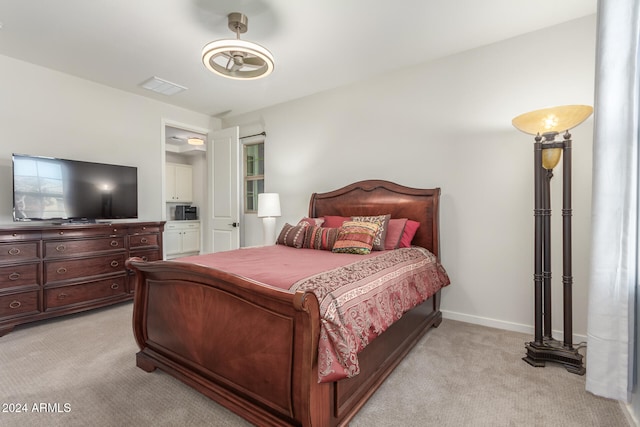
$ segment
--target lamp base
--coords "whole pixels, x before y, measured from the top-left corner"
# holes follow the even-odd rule
[[[276,217],[263,217],[263,245],[266,246],[274,245],[276,242],[275,229],[275,225]]]
[[[524,344],[528,354],[522,359],[533,367],[544,367],[547,362],[560,363],[570,372],[579,375],[584,375],[586,371],[583,362],[583,357],[576,349],[565,347],[563,343],[552,338],[543,338],[542,344],[531,342]]]

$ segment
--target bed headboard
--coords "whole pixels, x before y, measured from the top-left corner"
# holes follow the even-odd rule
[[[309,217],[319,217],[327,215],[348,216],[362,216],[391,214],[391,218],[408,218],[422,223],[413,239],[413,244],[426,248],[440,258],[439,249],[439,204],[440,188],[428,189],[420,189],[407,187],[384,180],[366,180],[351,184],[342,188],[326,193],[313,193],[310,200]]]

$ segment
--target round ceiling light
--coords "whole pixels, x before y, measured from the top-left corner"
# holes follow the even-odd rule
[[[204,145],[204,142],[202,138],[196,137],[189,137],[187,140],[188,144],[191,145]]]
[[[239,34],[247,32],[248,18],[241,13],[235,12],[228,15],[228,27],[236,33],[236,39],[226,39],[213,41],[204,46],[202,53],[202,60],[205,67],[216,74],[232,79],[245,80],[262,78],[270,74],[274,68],[274,60],[272,54],[264,47],[252,42],[240,40]]]

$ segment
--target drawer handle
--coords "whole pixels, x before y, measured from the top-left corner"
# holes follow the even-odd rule
[[[56,250],[59,252],[64,252],[66,250],[66,246],[63,244],[59,244],[61,245],[56,246]]]
[[[145,243],[144,244],[148,243],[148,239],[146,238],[142,238],[141,241],[141,243]]]
[[[146,262],[147,260],[148,262],[148,257],[146,256],[142,256],[141,259]]]
[[[9,255],[17,255],[21,253],[20,249],[18,248],[13,247],[8,251]]]
[[[117,247],[119,245],[118,241],[114,240],[112,241],[111,241],[110,245],[113,247]]]
[[[13,309],[17,309],[17,308],[21,307],[22,303],[20,301],[14,300],[9,304],[9,308]]]
[[[115,290],[119,288],[119,287],[118,283],[114,283],[111,285],[111,289]]]
[[[67,272],[67,269],[65,267],[61,267],[56,270],[56,272],[59,274],[63,274]]]
[[[11,280],[14,281],[19,279],[20,277],[20,273],[16,272],[12,272],[8,277],[10,281]]]
[[[65,298],[69,295],[65,293],[61,293],[57,295],[57,298],[61,300],[65,299]]]
[[[115,268],[116,267],[119,265],[119,262],[115,260],[111,261],[110,265]]]

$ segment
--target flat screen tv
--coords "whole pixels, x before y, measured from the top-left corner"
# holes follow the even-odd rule
[[[13,221],[93,222],[100,220],[129,219],[138,217],[137,188],[137,168],[135,167],[17,154],[13,154]]]

